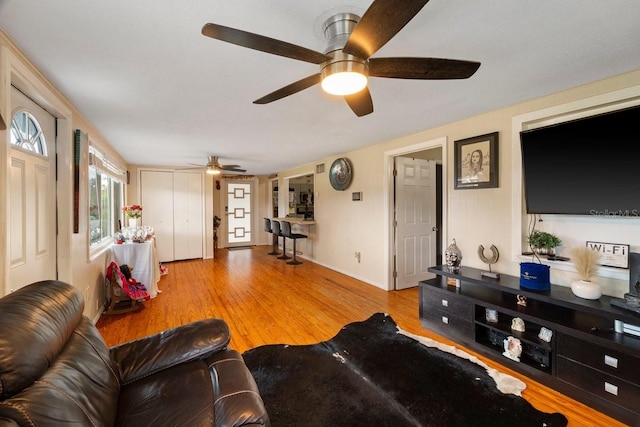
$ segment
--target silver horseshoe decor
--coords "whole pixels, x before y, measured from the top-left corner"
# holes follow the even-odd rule
[[[485,249],[483,245],[479,245],[478,250],[478,255],[483,262],[487,264],[494,264],[498,261],[499,257],[499,252],[496,246],[491,244],[490,249],[492,253],[492,254],[491,258],[487,258],[484,254]]]
[[[488,264],[489,268],[488,272],[483,271],[480,275],[496,279],[499,279],[499,273],[493,273],[491,269],[491,265],[496,263],[499,258],[499,252],[496,246],[492,244],[490,247],[492,254],[490,258],[487,258],[484,253],[485,249],[483,245],[479,245],[478,250],[478,255],[482,262]]]

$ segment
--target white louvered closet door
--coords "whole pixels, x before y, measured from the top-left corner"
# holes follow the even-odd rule
[[[203,236],[204,232],[203,209],[203,186],[201,173],[181,172],[174,172],[173,176],[174,196],[174,260],[203,258]]]
[[[203,258],[204,226],[204,219],[203,209],[204,205],[203,180],[202,172],[157,171],[143,170],[141,174],[141,203],[143,207],[142,223],[154,228],[160,262],[199,258]]]

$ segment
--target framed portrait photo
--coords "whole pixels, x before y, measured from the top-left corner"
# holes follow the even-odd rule
[[[455,141],[454,146],[455,180],[454,189],[468,189],[495,188],[499,186],[499,169],[498,132],[492,133]]]

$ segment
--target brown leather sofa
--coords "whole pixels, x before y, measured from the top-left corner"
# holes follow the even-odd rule
[[[97,329],[83,313],[84,303],[81,293],[71,285],[58,281],[42,281],[27,286],[0,298],[0,426],[212,426],[270,426],[270,422],[254,380],[239,353],[228,348],[230,336],[227,324],[222,319],[208,319],[192,323],[110,348],[105,343]]]

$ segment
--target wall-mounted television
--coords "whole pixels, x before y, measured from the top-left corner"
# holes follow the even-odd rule
[[[623,217],[640,218],[640,106],[638,106],[520,132],[524,190],[527,214],[537,214],[590,215],[600,217]]]

